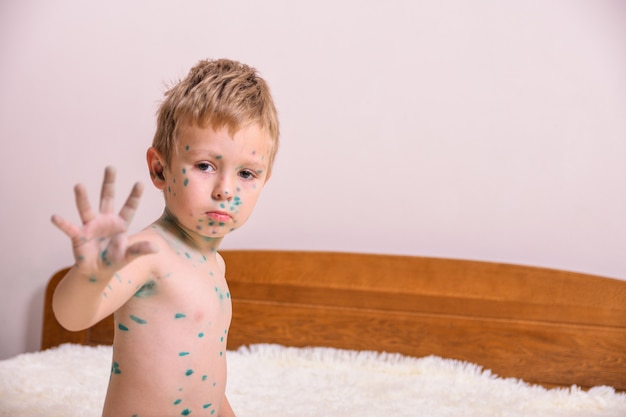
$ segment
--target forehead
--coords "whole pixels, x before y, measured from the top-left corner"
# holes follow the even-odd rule
[[[186,123],[180,128],[177,140],[177,146],[179,151],[192,152],[205,152],[209,151],[220,152],[250,152],[261,155],[269,156],[273,149],[273,142],[270,135],[257,124],[251,124],[234,131],[225,126],[217,128],[210,126],[200,126],[196,124]]]

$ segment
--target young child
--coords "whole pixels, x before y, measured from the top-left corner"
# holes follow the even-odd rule
[[[270,174],[277,149],[279,132],[276,110],[267,85],[254,69],[233,60],[200,61],[184,79],[167,92],[158,112],[158,124],[152,147],[147,150],[147,162],[153,184],[163,192],[165,204],[164,214],[148,227],[133,235],[126,235],[127,227],[139,203],[143,187],[136,183],[118,215],[114,213],[114,169],[106,168],[102,186],[99,211],[92,210],[83,185],[75,186],[76,205],[83,226],[77,226],[55,215],[51,221],[71,239],[76,263],[54,292],[53,307],[58,321],[69,330],[83,330],[115,312],[115,332],[110,380],[103,411],[104,417],[207,416],[235,416],[225,396],[226,376],[226,345],[231,316],[231,300],[225,277],[225,264],[217,250],[224,236],[243,225],[249,217]]]

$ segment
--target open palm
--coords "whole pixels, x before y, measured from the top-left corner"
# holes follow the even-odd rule
[[[148,242],[139,242],[129,245],[127,232],[128,226],[138,206],[143,189],[142,185],[138,183],[134,185],[125,203],[118,214],[114,214],[115,170],[111,167],[106,167],[101,191],[99,211],[94,211],[89,202],[85,188],[82,184],[77,185],[74,190],[77,208],[82,222],[81,226],[74,225],[58,215],[52,216],[52,222],[71,239],[73,251],[77,268],[86,274],[97,276],[101,274],[109,275],[113,272],[121,268],[138,256],[156,251]]]

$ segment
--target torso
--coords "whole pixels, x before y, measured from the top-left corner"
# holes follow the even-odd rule
[[[153,229],[142,233],[158,241],[160,248],[151,275],[133,297],[115,313],[115,340],[110,382],[103,413],[105,417],[178,416],[182,415],[205,416],[217,415],[224,396],[226,381],[226,341],[232,313],[230,295],[222,268],[217,261],[216,254],[205,256],[180,244],[174,245]]]

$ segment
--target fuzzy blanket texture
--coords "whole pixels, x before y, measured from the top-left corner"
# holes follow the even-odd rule
[[[502,379],[474,364],[436,357],[413,358],[396,354],[351,351],[328,348],[292,348],[275,345],[254,345],[228,352],[229,376],[227,395],[238,417],[272,416],[277,417],[421,416],[436,417],[492,416],[505,417],[531,416],[570,417],[626,417],[626,394],[616,393],[611,387],[597,387],[584,391],[576,387],[549,390],[514,379]],[[110,371],[111,346],[90,347],[67,344],[54,349],[21,355],[0,362],[0,416],[23,417],[96,417],[100,415]]]

